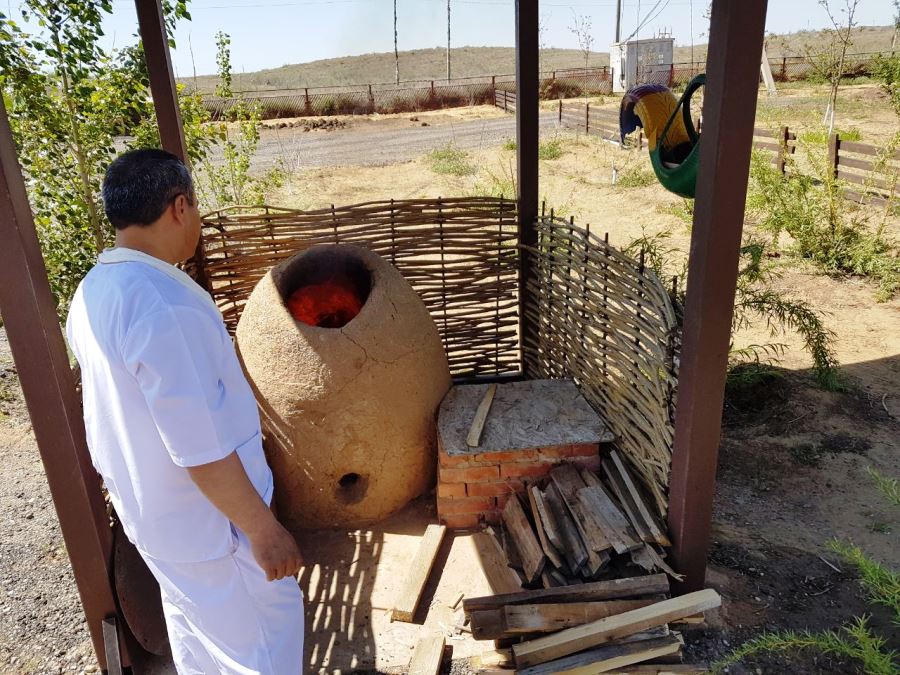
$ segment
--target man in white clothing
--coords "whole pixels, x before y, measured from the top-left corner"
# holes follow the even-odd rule
[[[274,483],[262,449],[258,409],[218,310],[209,295],[174,265],[192,256],[200,235],[200,219],[190,172],[174,155],[160,150],[138,150],[123,154],[109,166],[102,189],[106,214],[116,230],[116,248],[106,250],[75,292],[67,323],[67,337],[82,371],[85,424],[93,464],[102,476],[122,526],[159,582],[174,660],[179,673],[295,675],[302,672],[303,638],[303,601],[295,577],[303,561],[294,538],[278,522],[269,508]]]

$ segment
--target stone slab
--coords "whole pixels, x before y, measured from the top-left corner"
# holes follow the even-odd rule
[[[471,449],[465,442],[476,411],[489,385],[479,384],[453,386],[439,408],[438,429],[444,451],[451,456],[469,455],[589,443],[610,443],[615,438],[598,414],[591,408],[572,380],[529,380],[499,385],[486,421],[479,446]]]

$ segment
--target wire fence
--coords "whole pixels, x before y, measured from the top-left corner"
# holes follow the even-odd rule
[[[377,83],[353,86],[244,91],[231,98],[203,97],[203,104],[213,119],[222,119],[232,107],[242,101],[258,104],[263,119],[287,117],[403,113],[494,103],[498,91],[515,92],[515,74],[502,74],[440,80],[421,80],[393,83]],[[605,67],[561,69],[541,73],[539,88],[541,100],[551,100],[613,94],[611,71]],[[677,88],[685,85],[693,76],[706,71],[704,60],[665,66],[656,65],[643,71],[639,68],[637,78],[640,83],[656,83]],[[824,78],[823,68],[805,57],[783,57],[769,60],[774,79],[777,83]],[[869,75],[874,54],[854,54],[847,57],[844,71],[847,78]]]

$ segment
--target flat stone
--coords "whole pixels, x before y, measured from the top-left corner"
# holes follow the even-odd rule
[[[569,445],[612,442],[615,438],[602,419],[590,406],[572,380],[529,380],[498,385],[484,428],[479,447],[471,448],[465,443],[476,411],[490,384],[455,385],[444,398],[439,410],[438,430],[445,452],[449,455],[468,455]]]

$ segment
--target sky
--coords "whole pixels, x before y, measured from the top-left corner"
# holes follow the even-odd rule
[[[173,61],[177,76],[215,73],[215,35],[220,29],[231,36],[232,66],[238,73],[321,59],[393,50],[393,0],[191,0],[189,7],[193,21],[181,23],[176,31]],[[632,33],[640,20],[648,19],[637,37],[650,37],[659,30],[671,31],[677,45],[707,42],[707,0],[624,0],[622,14],[622,38]],[[451,0],[451,46],[514,46],[514,0]],[[540,0],[544,47],[578,48],[577,40],[570,30],[574,14],[590,18],[595,51],[606,51],[614,36],[615,0]],[[447,0],[397,0],[399,50],[446,47]],[[829,26],[828,16],[816,0],[769,0],[766,30],[773,34]],[[113,0],[114,14],[105,21],[106,46],[129,44],[137,26],[133,0]],[[894,12],[891,0],[860,0],[857,12],[858,25],[891,25]],[[845,0],[830,0],[836,10]],[[14,10],[19,3],[7,0],[8,7]]]

